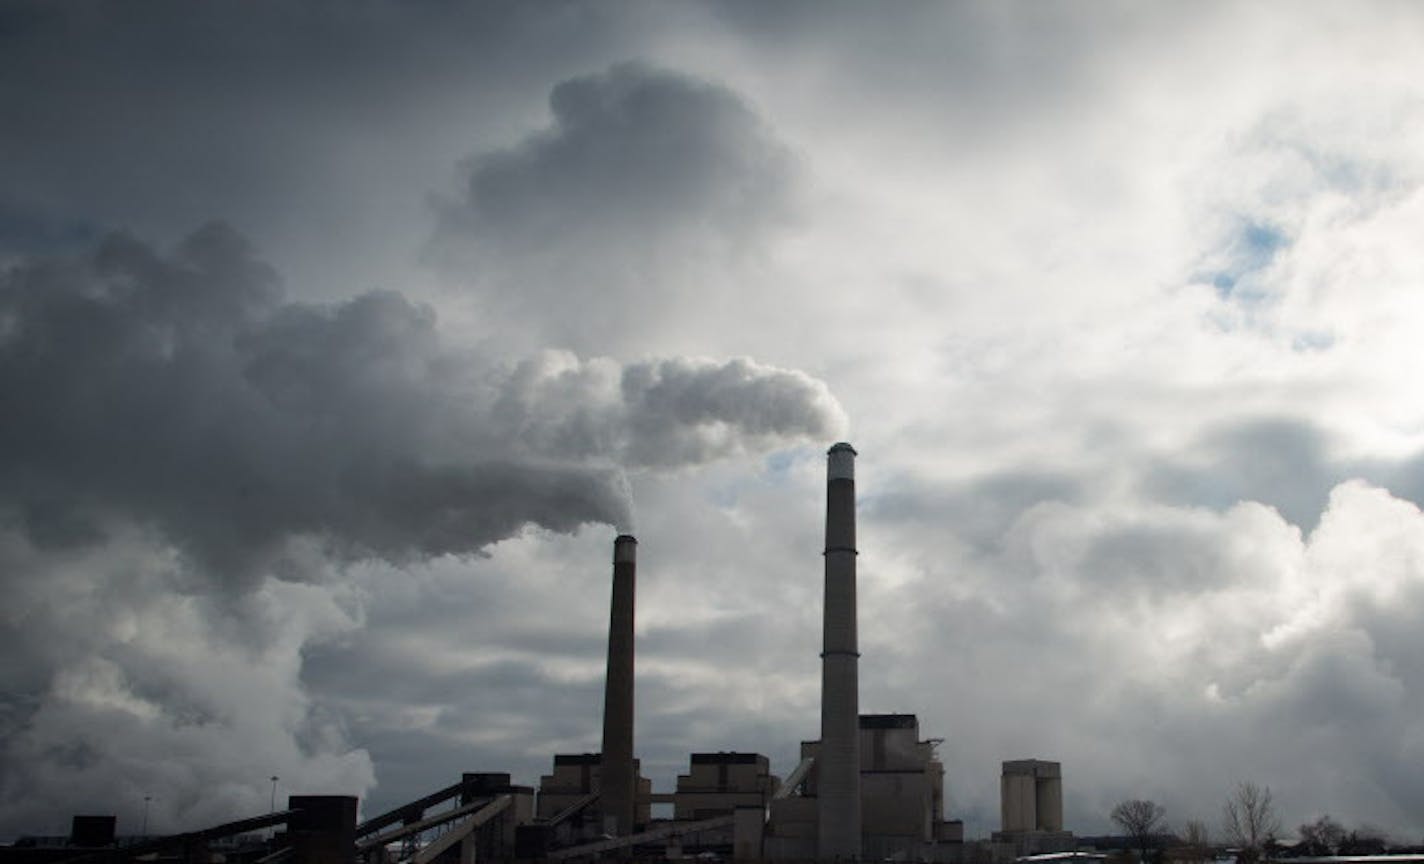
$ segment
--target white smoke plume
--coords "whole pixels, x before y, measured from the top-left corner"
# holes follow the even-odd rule
[[[287,790],[360,793],[374,781],[371,760],[348,743],[337,720],[306,696],[302,683],[302,648],[361,626],[361,608],[334,577],[344,565],[371,558],[398,564],[449,554],[474,554],[530,524],[565,533],[589,523],[628,524],[626,471],[678,467],[836,432],[844,418],[823,384],[798,373],[739,360],[655,359],[629,365],[553,351],[509,364],[444,343],[434,312],[395,293],[377,291],[329,307],[285,302],[277,276],[234,230],[211,223],[165,255],[124,234],[109,237],[90,255],[20,262],[0,277],[0,466],[0,552],[7,603],[0,615],[3,668],[1,830],[27,828],[55,809],[127,802],[126,826],[143,794],[154,794],[152,829],[167,830],[263,809],[270,774],[282,775]]]

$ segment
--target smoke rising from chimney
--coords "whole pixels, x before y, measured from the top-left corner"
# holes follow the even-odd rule
[[[302,677],[302,651],[310,639],[360,626],[360,601],[335,602],[341,567],[370,558],[401,564],[449,554],[474,554],[532,524],[563,533],[594,522],[633,528],[627,470],[674,469],[818,436],[841,415],[823,383],[748,360],[653,359],[629,364],[550,351],[511,364],[448,344],[432,310],[393,292],[374,292],[329,305],[287,302],[278,276],[236,231],[214,222],[165,252],[118,233],[83,255],[19,260],[0,273],[0,404],[25,406],[0,423],[0,586],[28,611],[0,622],[0,641],[25,655],[0,673],[0,689],[14,697],[0,721],[0,762],[23,783],[0,791],[0,811],[20,822],[72,798],[73,788],[102,789],[157,779],[170,767],[168,756],[132,763],[129,754],[168,754],[177,739],[198,746],[154,820],[166,829],[253,807],[262,789],[202,796],[259,751],[317,786],[363,789],[372,783],[371,764],[308,699]],[[186,658],[204,673],[250,656],[257,702],[234,707],[235,690],[215,692],[206,674],[184,672]],[[53,761],[61,740],[84,757],[68,768]],[[123,705],[134,723],[113,722],[110,705]],[[203,812],[181,812],[178,803],[202,798]]]

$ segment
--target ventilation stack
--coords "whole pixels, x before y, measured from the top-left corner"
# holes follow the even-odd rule
[[[600,806],[607,833],[618,837],[634,831],[636,779],[633,748],[634,730],[634,609],[635,603],[636,539],[629,535],[619,535],[614,542],[612,594],[609,631],[600,780]]]
[[[818,806],[818,858],[823,861],[860,859],[861,855],[861,822],[858,687],[854,462],[857,452],[847,443],[836,443],[828,452],[824,612],[823,629],[822,726],[817,770]]]

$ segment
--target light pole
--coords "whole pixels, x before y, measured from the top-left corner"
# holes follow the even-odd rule
[[[271,784],[271,795],[269,805],[269,815],[275,812],[275,795],[277,783],[280,778],[276,775],[270,776]],[[269,827],[270,836],[275,838],[275,825]]]
[[[147,836],[147,830],[149,811],[149,807],[152,795],[145,795],[143,799],[144,805],[141,833],[142,838]]]

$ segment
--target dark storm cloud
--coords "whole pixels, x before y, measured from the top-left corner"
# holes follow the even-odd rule
[[[341,558],[377,556],[391,561],[479,549],[530,522],[563,532],[589,520],[621,525],[628,520],[617,465],[685,465],[791,436],[824,436],[838,421],[838,410],[823,386],[802,375],[743,362],[650,361],[622,369],[561,356],[507,370],[442,346],[433,313],[391,293],[370,293],[329,308],[283,303],[276,276],[231,229],[210,224],[165,257],[129,237],[111,236],[92,257],[16,266],[0,284],[0,401],[12,408],[0,438],[3,502],[38,547],[100,541],[106,519],[118,515],[154,524],[203,568],[228,576],[249,576],[274,557],[289,538],[315,537]]]
[[[0,7],[0,191],[0,253],[83,249],[105,230],[122,226],[146,236],[173,237],[217,215],[252,235],[306,298],[344,296],[348,285],[390,284],[396,273],[407,274],[415,250],[431,228],[424,198],[472,148],[497,148],[534,121],[524,117],[556,80],[633,55],[641,26],[608,9],[571,4],[403,2],[376,0],[332,8],[320,3],[267,1],[201,3],[155,0],[139,9],[102,0],[11,0]]]
[[[86,790],[110,789],[130,803],[154,787],[166,790],[154,824],[174,828],[253,811],[261,794],[248,755],[306,787],[361,791],[372,784],[371,758],[351,745],[346,716],[307,696],[308,681],[359,701],[370,680],[343,680],[318,658],[305,670],[302,653],[361,624],[360,600],[342,596],[342,581],[306,582],[367,558],[405,564],[438,556],[479,552],[530,524],[565,533],[591,522],[628,523],[626,469],[676,468],[839,430],[844,417],[823,384],[798,373],[737,360],[650,359],[627,365],[552,351],[512,364],[456,348],[444,341],[434,312],[393,292],[371,292],[330,306],[287,302],[276,272],[232,228],[210,223],[164,254],[125,234],[110,235],[90,254],[20,261],[0,276],[0,514],[0,560],[8,594],[0,632],[8,662],[1,668],[5,830],[24,829],[57,808],[103,804]],[[476,676],[530,713],[547,704],[551,671],[497,663]],[[425,668],[396,690],[396,705],[442,699],[456,681]],[[589,642],[530,630],[505,645],[533,656],[585,649]],[[430,733],[448,742],[458,737],[443,703]],[[502,607],[486,594],[477,603],[485,613]],[[359,668],[391,666],[378,655]],[[223,794],[196,795],[221,783]]]
[[[583,237],[595,242],[607,231],[646,230],[651,239],[698,223],[732,246],[762,223],[781,217],[779,196],[788,180],[789,156],[738,96],[726,88],[681,74],[634,64],[621,64],[602,74],[572,79],[557,85],[549,97],[552,125],[515,148],[475,158],[464,197],[447,214],[449,231],[539,250],[552,238]]]
[[[49,215],[19,207],[14,203],[0,199],[0,255],[42,252],[56,252],[82,245],[92,244],[102,233],[95,224],[78,219],[59,219]]]
[[[289,537],[313,534],[352,554],[390,558],[476,549],[531,521],[565,531],[584,521],[619,521],[624,508],[610,471],[552,464],[539,466],[436,446],[432,439],[454,393],[439,390],[442,357],[430,314],[393,295],[369,294],[330,310],[281,305],[276,278],[231,230],[211,225],[191,236],[168,258],[126,237],[111,237],[89,260],[21,266],[6,275],[0,299],[5,331],[0,347],[0,400],[12,408],[0,445],[5,504],[24,521],[30,539],[40,545],[98,540],[106,517],[118,515],[154,522],[204,569],[245,578]]]
[[[326,172],[337,143],[389,141],[451,109],[450,96],[460,90],[466,111],[488,108],[505,97],[477,76],[494,76],[507,93],[542,84],[551,71],[588,53],[598,55],[611,21],[598,11],[501,2],[473,4],[369,2],[328,15],[315,4],[274,2],[192,4],[175,0],[156,0],[140,10],[98,0],[56,3],[15,0],[0,7],[0,101],[11,120],[0,133],[8,163],[0,168],[8,196],[29,207],[46,204],[60,215],[124,224],[180,219],[191,225],[212,213],[214,201],[244,216],[287,198],[292,188],[309,189],[304,172]]]
[[[560,345],[623,337],[628,330],[696,300],[694,287],[702,271],[726,267],[756,250],[768,230],[787,221],[793,211],[797,171],[794,159],[741,97],[725,87],[686,75],[627,62],[600,74],[565,80],[550,93],[551,124],[513,148],[474,156],[464,188],[445,204],[433,251],[449,268],[486,286],[487,301],[562,328],[553,334]]]

